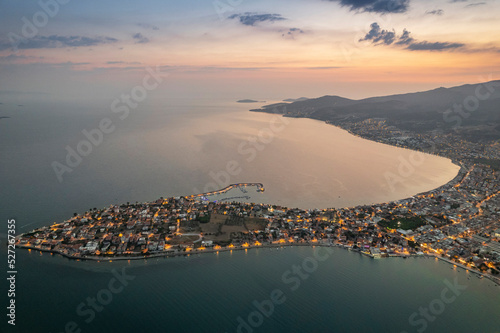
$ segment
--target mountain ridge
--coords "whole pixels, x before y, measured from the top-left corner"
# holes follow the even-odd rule
[[[286,117],[309,118],[335,123],[350,122],[360,122],[370,119],[384,120],[389,126],[394,126],[401,130],[408,130],[418,133],[422,133],[431,131],[444,132],[452,131],[473,141],[496,140],[500,139],[500,80],[474,84],[466,84],[449,88],[440,87],[431,90],[400,94],[372,97],[356,100],[334,95],[330,95],[289,103],[278,103],[264,106],[250,111],[281,114]]]

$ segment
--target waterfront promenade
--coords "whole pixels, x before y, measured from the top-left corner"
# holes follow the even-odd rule
[[[139,260],[145,260],[157,258],[187,256],[214,253],[219,253],[264,248],[265,249],[275,249],[290,247],[334,247],[355,252],[373,259],[373,255],[367,252],[352,249],[342,244],[336,244],[325,242],[313,242],[285,243],[278,242],[270,244],[250,245],[202,249],[194,249],[188,252],[176,251],[171,251],[141,256],[124,256],[108,257],[86,256],[72,256],[58,251],[42,249],[34,246],[18,245],[18,247],[31,250],[60,255],[66,258],[79,261],[92,261],[103,262]],[[479,277],[483,277],[488,279],[500,286],[500,278],[491,275],[471,268],[439,256],[431,254],[420,255],[399,253],[384,257],[381,259],[394,258],[403,258],[414,257],[430,259],[433,258],[442,261],[455,267],[459,267],[476,275]]]

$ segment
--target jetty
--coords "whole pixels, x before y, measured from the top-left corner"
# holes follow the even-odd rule
[[[205,198],[209,196],[218,195],[223,194],[235,188],[239,188],[242,189],[245,187],[253,187],[251,186],[257,187],[257,192],[264,192],[265,190],[264,185],[261,183],[235,183],[237,184],[232,184],[222,189],[210,192],[192,195],[185,197],[188,199],[192,199]],[[246,190],[242,190],[243,193],[246,193]]]

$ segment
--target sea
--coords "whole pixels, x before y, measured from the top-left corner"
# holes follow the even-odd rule
[[[375,260],[338,248],[303,247],[258,249],[146,260],[113,262],[90,262],[74,261],[46,253],[15,249],[15,295],[9,295],[10,284],[7,263],[7,223],[13,220],[17,234],[67,219],[75,213],[120,203],[153,201],[159,198],[208,192],[235,183],[263,183],[264,193],[251,190],[232,193],[229,199],[308,209],[337,208],[399,200],[443,185],[456,176],[459,168],[448,159],[364,140],[343,130],[316,120],[290,118],[247,111],[264,104],[247,104],[215,99],[149,99],[127,112],[113,109],[109,100],[66,101],[37,96],[30,98],[2,98],[0,118],[0,234],[0,253],[5,276],[0,291],[3,313],[0,327],[2,332],[317,332],[500,332],[500,290],[493,282],[439,261],[421,258]],[[15,299],[15,325],[9,325],[8,306]]]

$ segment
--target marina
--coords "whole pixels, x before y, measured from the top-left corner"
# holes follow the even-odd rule
[[[243,194],[248,193],[246,189],[248,187],[257,187],[257,192],[261,193],[265,191],[264,185],[261,183],[239,183],[235,184],[232,184],[222,189],[214,191],[198,194],[190,195],[185,198],[190,199],[206,201],[212,201],[207,198],[224,194],[234,189],[239,189]],[[244,196],[240,197],[223,198],[215,201],[227,201],[233,199],[249,199],[249,196]]]

